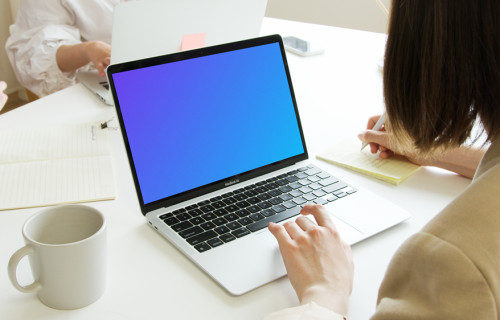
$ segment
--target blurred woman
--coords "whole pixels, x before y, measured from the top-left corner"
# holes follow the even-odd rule
[[[76,71],[83,69],[96,68],[100,74],[104,76],[104,70],[110,62],[112,21],[113,10],[116,5],[126,0],[21,0],[15,23],[10,28],[10,36],[6,44],[6,48],[8,56],[18,80],[21,84],[39,97],[44,96],[74,84]]]
[[[6,91],[7,85],[4,81],[0,81],[0,111],[1,111],[3,107],[6,103],[8,99],[8,96],[4,93],[5,89]]]

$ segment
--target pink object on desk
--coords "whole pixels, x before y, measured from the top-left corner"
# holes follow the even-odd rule
[[[205,46],[205,43],[206,33],[200,33],[196,34],[184,35],[181,43],[181,47],[180,50],[182,51],[195,49],[200,48]]]

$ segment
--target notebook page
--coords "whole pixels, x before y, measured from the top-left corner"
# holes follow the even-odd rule
[[[111,163],[108,155],[103,156],[60,159],[21,163],[14,163],[0,166],[0,209],[4,210],[61,204],[114,199],[114,184]]]
[[[66,158],[108,154],[109,150],[107,130],[101,130],[99,124],[95,123],[84,123],[82,124],[70,125],[23,129],[6,131],[0,132],[0,164]]]
[[[318,159],[342,166],[385,181],[396,185],[417,171],[420,167],[401,157],[395,157],[387,159],[382,159],[376,154],[372,154],[367,146],[362,152],[360,152],[361,142],[356,139],[347,139],[335,144],[335,146],[328,150],[317,155]]]
[[[98,124],[85,123],[76,125],[0,132],[0,148],[2,152],[0,156],[0,210],[4,210],[22,208],[112,199],[115,197],[113,170],[109,153],[107,130],[101,130]]]

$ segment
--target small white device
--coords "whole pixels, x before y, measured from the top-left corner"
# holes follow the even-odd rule
[[[301,56],[308,56],[320,54],[324,53],[324,49],[314,45],[310,42],[293,36],[288,36],[283,38],[284,47],[288,51]]]

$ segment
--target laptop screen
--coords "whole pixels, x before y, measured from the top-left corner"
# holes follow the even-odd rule
[[[124,134],[128,143],[129,155],[132,159],[140,194],[145,205],[146,204],[170,197],[305,153],[302,134],[279,42],[275,42],[251,47],[201,56],[113,73],[112,80],[122,119]]]

